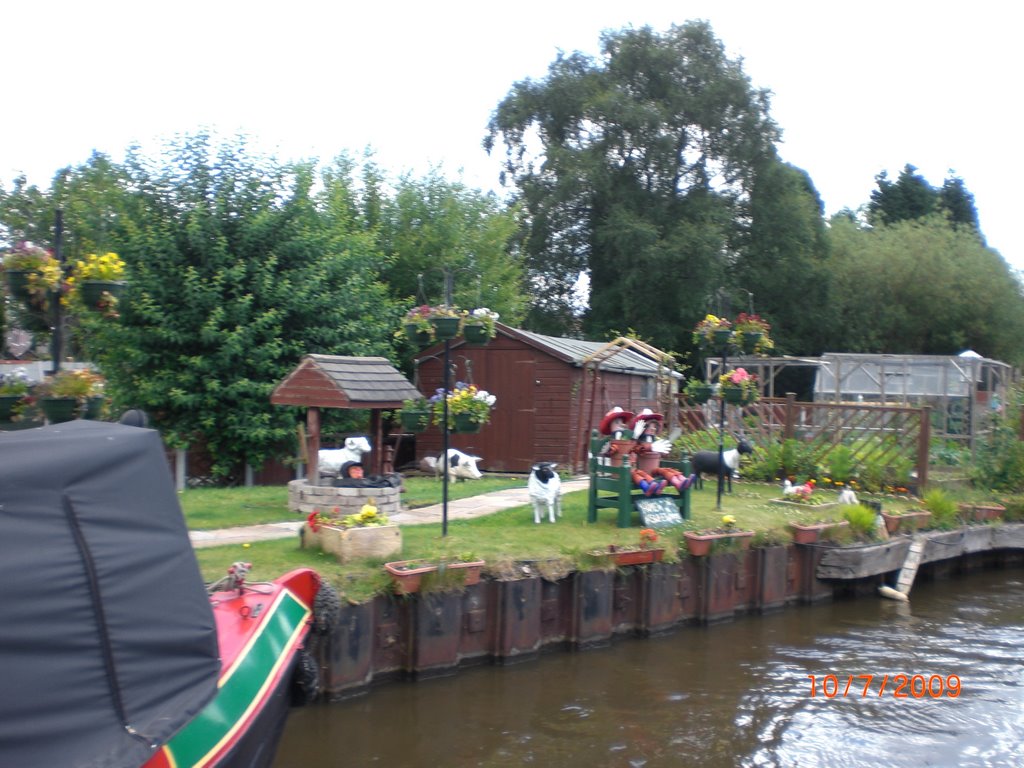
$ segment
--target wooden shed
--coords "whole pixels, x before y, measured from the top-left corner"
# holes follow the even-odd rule
[[[306,448],[308,475],[313,476],[316,471],[316,459],[320,445],[320,408],[367,409],[371,412],[369,432],[372,449],[372,471],[377,474],[383,473],[384,445],[381,411],[400,408],[404,400],[419,397],[419,391],[384,357],[352,357],[311,354],[304,357],[298,366],[276,386],[271,396],[271,404],[307,407]]]
[[[479,466],[489,471],[528,472],[535,461],[552,461],[567,469],[584,470],[589,430],[596,428],[604,414],[616,405],[635,411],[645,407],[661,410],[674,408],[678,377],[665,363],[670,357],[636,340],[620,339],[609,343],[548,336],[497,324],[497,337],[485,346],[469,346],[460,339],[450,342],[451,387],[458,381],[470,382],[498,397],[490,422],[478,434],[451,434],[450,446],[483,458]],[[415,359],[419,387],[428,397],[443,386],[443,345],[437,344],[419,353]],[[417,457],[440,454],[442,440],[439,428],[432,427],[417,438]]]

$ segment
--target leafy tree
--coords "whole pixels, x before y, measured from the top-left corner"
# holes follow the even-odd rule
[[[773,157],[778,131],[768,115],[768,92],[752,88],[740,62],[729,59],[707,22],[690,22],[659,34],[646,27],[603,34],[599,59],[577,53],[557,56],[543,81],[519,81],[494,111],[484,145],[491,152],[500,141],[506,146],[504,180],[515,185],[526,219],[522,241],[535,301],[529,322],[543,331],[570,330],[579,311],[574,292],[580,275],[590,277],[590,300],[584,328],[592,334],[627,325],[664,348],[688,348],[690,327],[706,308],[708,295],[724,280],[757,165]]]
[[[388,355],[390,334],[399,315],[379,277],[386,261],[351,205],[353,184],[343,165],[324,174],[322,191],[314,193],[314,171],[309,163],[286,167],[248,154],[243,141],[215,148],[207,135],[187,137],[155,165],[133,157],[125,170],[140,203],[137,217],[126,230],[119,250],[131,269],[131,295],[117,327],[89,317],[91,356],[100,362],[121,404],[148,410],[170,444],[189,445],[200,439],[210,448],[216,476],[231,477],[243,462],[258,466],[265,457],[280,454],[293,438],[295,413],[268,403],[271,391],[305,353]]]
[[[802,170],[781,162],[769,162],[760,169],[754,181],[750,202],[751,220],[748,236],[734,269],[734,283],[754,295],[756,312],[772,322],[776,353],[809,355],[822,353],[827,345],[831,313],[828,302],[827,237],[823,215],[823,204],[809,176]]]
[[[919,354],[955,354],[969,347],[988,357],[1018,363],[1022,359],[1019,340],[1024,332],[1024,305],[1018,281],[999,254],[983,245],[972,231],[952,228],[942,216],[935,216],[873,228],[861,228],[842,215],[831,219],[829,269],[833,281],[829,306],[835,317],[837,333],[831,347],[856,352]]]
[[[502,206],[494,197],[444,179],[436,170],[421,179],[404,176],[398,181],[393,199],[381,201],[379,208],[379,244],[390,257],[385,276],[394,298],[406,303],[441,303],[445,298],[445,268],[451,273],[453,284],[453,304],[468,309],[485,306],[499,313],[503,322],[515,325],[523,318],[526,301],[522,267],[513,244],[518,225],[515,210]]]
[[[917,171],[915,166],[906,164],[895,182],[890,181],[886,171],[882,171],[875,177],[877,189],[872,191],[868,208],[869,222],[873,224],[889,224],[901,221],[921,218],[933,212],[937,203],[937,193]]]
[[[977,210],[975,206],[974,197],[966,188],[963,181],[958,177],[949,177],[944,182],[939,194],[939,206],[943,210],[954,227],[961,226],[969,227],[980,234],[980,229]]]

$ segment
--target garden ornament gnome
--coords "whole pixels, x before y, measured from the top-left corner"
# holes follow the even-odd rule
[[[629,424],[634,415],[632,411],[626,411],[617,405],[606,413],[599,424],[599,433],[610,438],[601,451],[601,455],[607,457],[612,466],[620,466],[630,464],[630,453],[635,444]]]

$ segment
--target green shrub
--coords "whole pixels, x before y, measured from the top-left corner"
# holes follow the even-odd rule
[[[941,530],[950,530],[960,525],[958,504],[947,492],[940,488],[933,488],[926,492],[922,500],[924,508],[932,513],[931,527]]]
[[[874,509],[862,504],[848,506],[843,512],[843,518],[848,522],[851,533],[859,540],[873,540],[876,536],[876,513]]]
[[[835,483],[848,484],[850,480],[855,479],[857,475],[857,460],[851,448],[845,445],[837,445],[828,455],[827,460],[829,477]]]

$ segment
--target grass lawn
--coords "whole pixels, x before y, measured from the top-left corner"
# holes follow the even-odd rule
[[[540,561],[540,571],[558,575],[580,567],[596,567],[600,562],[588,553],[612,544],[631,545],[638,543],[639,515],[634,515],[635,528],[617,529],[614,510],[601,510],[597,523],[587,523],[587,491],[566,494],[563,500],[563,518],[556,524],[534,524],[531,508],[522,506],[472,520],[449,520],[448,537],[442,537],[440,524],[402,526],[403,550],[400,559],[472,556],[487,561],[486,571],[499,575],[514,575],[517,561]],[[716,528],[725,514],[734,516],[738,530],[755,530],[755,544],[791,542],[785,522],[841,519],[842,507],[797,509],[769,502],[782,496],[778,486],[754,483],[735,483],[733,493],[723,495],[721,510],[716,509],[716,486],[710,481],[692,495],[693,519],[681,527],[663,530],[658,545],[666,546],[665,561],[676,560],[684,529]],[[219,579],[234,560],[252,561],[252,579],[270,579],[294,567],[312,566],[350,600],[361,602],[391,585],[380,561],[368,560],[343,566],[318,550],[301,549],[297,538],[196,550],[205,580]],[[181,495],[190,528],[212,527],[296,519],[286,508],[286,488],[191,489]],[[450,498],[454,499],[525,484],[523,479],[486,478],[480,481],[450,484]],[[429,478],[407,478],[405,500],[410,506],[440,501],[440,484]],[[911,499],[886,499],[887,511],[918,506]],[[833,501],[838,494],[818,490],[815,495]]]

